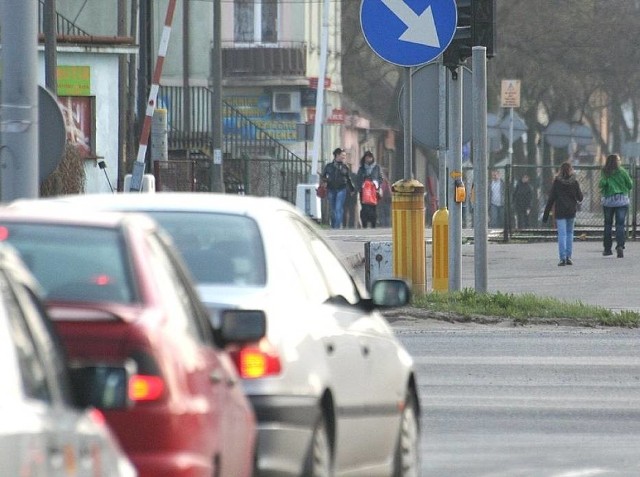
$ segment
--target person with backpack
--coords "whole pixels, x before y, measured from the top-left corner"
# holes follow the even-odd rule
[[[369,224],[372,228],[376,228],[377,216],[377,206],[380,196],[380,188],[383,179],[380,167],[376,162],[372,152],[366,150],[360,161],[360,165],[357,174],[357,185],[360,195],[361,208],[360,215],[362,227],[366,229]]]
[[[355,188],[351,180],[349,167],[345,163],[346,153],[345,149],[337,148],[333,151],[333,161],[325,165],[324,169],[322,173],[321,181],[326,183],[331,214],[330,225],[332,229],[340,229],[343,223],[344,211],[345,203],[347,195],[354,192]]]

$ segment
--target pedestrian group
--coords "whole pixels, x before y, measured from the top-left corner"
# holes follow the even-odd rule
[[[390,226],[391,188],[372,152],[366,151],[361,158],[356,174],[346,162],[346,150],[337,147],[333,152],[333,160],[324,167],[320,180],[326,187],[330,213],[330,226],[335,229],[343,227],[355,227],[359,216],[361,226],[375,228],[380,221],[382,226]],[[613,256],[613,242],[615,236],[615,251],[618,258],[624,258],[627,218],[630,202],[630,192],[633,186],[631,177],[625,168],[621,166],[621,157],[615,153],[606,158],[598,183],[604,215],[603,240],[603,256]],[[574,230],[576,215],[584,196],[570,160],[562,163],[553,181],[542,215],[542,222],[547,223],[552,214],[556,223],[559,266],[573,265],[573,252]],[[529,175],[524,173],[516,185],[513,194],[513,199],[518,229],[526,229],[532,225],[531,215],[535,194]],[[504,228],[505,184],[497,169],[492,169],[488,190],[489,228]]]

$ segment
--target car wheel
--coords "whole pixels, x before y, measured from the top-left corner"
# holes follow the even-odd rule
[[[401,416],[401,421],[394,461],[394,477],[419,477],[420,473],[420,444],[419,425],[414,394],[410,392],[407,397],[404,409]]]
[[[314,428],[310,447],[306,459],[304,477],[328,477],[332,476],[331,454],[331,449],[327,432],[327,428],[324,416],[322,414]]]

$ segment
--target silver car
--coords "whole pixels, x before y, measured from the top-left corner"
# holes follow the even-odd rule
[[[290,204],[278,199],[203,193],[159,193],[68,196],[46,202],[68,207],[72,204],[94,210],[127,210],[148,212],[169,232],[193,274],[202,299],[211,311],[213,321],[219,309],[233,307],[265,310],[267,318],[267,336],[257,343],[230,349],[243,380],[244,388],[255,409],[259,425],[257,474],[263,476],[419,476],[419,408],[418,387],[412,360],[377,309],[386,306],[400,306],[408,303],[410,291],[402,280],[383,280],[372,284],[371,298],[353,278],[313,223]],[[41,199],[36,206],[45,206]]]
[[[67,477],[135,477],[136,472],[118,444],[100,412],[89,406],[93,404],[118,409],[127,407],[127,397],[108,383],[126,381],[128,375],[127,366],[102,366],[70,369],[41,302],[39,287],[17,255],[9,246],[0,243],[0,373],[2,385],[0,395],[0,476]],[[0,240],[4,237],[0,227]]]

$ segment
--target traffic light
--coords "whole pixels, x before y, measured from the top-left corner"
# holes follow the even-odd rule
[[[495,0],[456,0],[458,21],[456,31],[453,39],[443,55],[443,64],[453,71],[471,55],[473,46],[485,46],[487,50],[487,57],[495,57]]]
[[[456,0],[457,12],[457,24],[454,37],[442,56],[444,65],[453,70],[454,70],[461,64],[471,55],[472,39],[472,0]]]
[[[488,58],[495,57],[495,37],[496,25],[495,14],[496,10],[495,6],[496,0],[472,0],[472,40],[474,46],[485,46],[487,49],[486,53]]]

